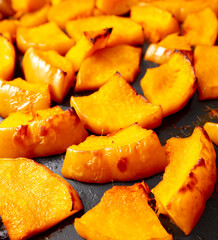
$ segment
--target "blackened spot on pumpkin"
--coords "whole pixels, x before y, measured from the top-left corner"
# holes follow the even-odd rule
[[[183,187],[179,189],[179,192],[183,194],[188,190],[186,186],[183,186]]]
[[[127,169],[128,159],[126,158],[123,158],[119,159],[117,166],[117,167],[120,171],[121,172],[125,172]]]
[[[202,166],[203,167],[207,166],[206,165],[205,160],[202,158],[200,158],[195,166],[198,167]]]
[[[22,125],[18,127],[17,128],[16,130],[19,135],[22,135],[27,136],[27,133],[28,125]]]

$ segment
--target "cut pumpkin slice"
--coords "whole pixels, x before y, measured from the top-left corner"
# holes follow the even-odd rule
[[[97,134],[107,134],[125,127],[137,122],[141,126],[145,128],[153,128],[157,127],[161,124],[162,118],[162,108],[158,105],[154,105],[150,103],[142,96],[137,94],[135,90],[117,73],[106,83],[96,92],[88,96],[78,97],[71,96],[71,106],[74,107],[77,113],[80,118],[84,123],[86,128]]]
[[[92,90],[97,89],[100,87],[108,80],[117,72],[121,74],[125,80],[129,82],[133,82],[136,78],[140,70],[141,48],[138,48],[127,45],[119,45],[113,47],[101,49],[96,52],[82,63],[80,69],[78,73],[75,87],[75,91],[88,90]]]
[[[0,22],[0,33],[1,33],[7,37],[9,36],[9,38],[13,43],[16,39],[16,34],[18,25],[18,21],[13,19],[5,19],[1,21]]]
[[[178,111],[182,109],[188,102],[195,92],[196,88],[196,79],[195,75],[194,70],[188,58],[181,53],[175,51],[169,61],[162,65],[156,68],[148,69],[145,75],[141,81],[141,86],[143,90],[145,96],[151,103],[156,104],[161,104],[163,111],[163,116],[165,117]]]
[[[78,195],[71,185],[58,175],[49,170],[48,168],[29,159],[18,158],[16,159],[0,159],[0,215],[8,233],[10,239],[13,240],[25,239],[37,234],[50,228],[66,218],[72,215],[82,209],[82,204]]]
[[[78,144],[83,141],[88,135],[81,122],[73,110],[69,109],[64,112],[59,106],[48,109],[24,112],[11,113],[8,118],[7,118],[0,123],[0,157],[30,157],[32,158],[57,154],[65,152],[67,148],[73,144]]]
[[[69,90],[72,86],[75,79],[74,71],[72,63],[64,57],[60,55],[55,51],[43,51],[32,48],[29,48],[26,52],[23,58],[22,65],[25,77],[28,82],[42,84],[48,84],[51,95],[51,99],[59,103],[61,103]]]
[[[132,186],[115,186],[111,189],[105,192],[100,202],[100,203],[83,215],[80,219],[76,218],[75,221],[75,228],[79,235],[85,239],[106,240],[128,239],[129,240],[171,240],[172,236],[168,234],[161,224],[153,210],[150,207],[148,203],[149,199],[148,195],[149,193],[149,187],[143,182],[141,183],[137,183]]]
[[[218,144],[218,124],[216,123],[210,122],[206,122],[204,126],[204,128],[207,132],[212,142],[214,142],[217,146]]]
[[[0,80],[0,97],[1,101],[0,108],[0,116],[5,118],[6,117],[11,113],[19,111],[36,110],[48,108],[50,107],[50,94],[48,89],[48,85],[44,85],[29,83],[20,78],[18,78],[11,81],[8,81]]]
[[[152,190],[155,196],[157,202],[158,212],[169,216],[186,235],[190,233],[200,218],[205,208],[206,201],[212,193],[215,185],[217,175],[216,164],[216,156],[214,148],[205,130],[200,127],[196,127],[191,137],[183,139],[179,138],[172,138],[168,140],[165,148],[168,157],[169,163],[165,170],[162,181]]]
[[[167,164],[166,156],[157,136],[155,132],[151,130],[145,130],[136,124],[106,136],[90,136],[82,143],[78,145],[74,145],[68,148],[63,165],[62,171],[63,177],[72,178],[83,182],[94,183],[103,183],[113,181],[129,181],[149,177],[164,170]]]
[[[95,31],[104,29],[109,28],[113,28],[113,30],[108,41],[108,46],[114,46],[119,44],[140,45],[144,43],[144,39],[142,27],[131,19],[123,17],[112,16],[108,15],[110,16],[100,16],[90,17],[82,19],[79,19],[71,21],[66,24],[66,30],[69,36],[70,36],[77,42],[82,38],[84,30],[85,31]]]

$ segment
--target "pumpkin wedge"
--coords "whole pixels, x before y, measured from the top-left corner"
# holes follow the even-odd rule
[[[145,75],[141,81],[141,86],[143,90],[145,96],[151,103],[156,104],[161,104],[163,111],[163,116],[165,117],[178,111],[182,109],[188,102],[195,92],[196,88],[196,79],[195,75],[194,70],[188,58],[181,53],[175,51],[169,61],[162,65],[156,68],[148,69]]]
[[[107,44],[109,38],[112,31],[112,28],[109,28],[105,29],[96,31],[84,32],[84,36],[77,42],[75,46],[74,46],[67,52],[66,57],[68,60],[72,62],[75,71],[78,71],[82,62],[88,57],[92,55],[93,53],[99,49],[105,48]]]
[[[32,158],[57,154],[65,152],[67,148],[73,144],[78,144],[84,140],[88,135],[77,115],[71,109],[64,111],[59,106],[48,109],[34,111],[11,113],[8,118],[7,118],[0,123],[0,157],[30,157]]]
[[[0,108],[0,116],[5,118],[6,117],[11,113],[19,111],[36,110],[48,108],[50,107],[50,94],[48,88],[48,86],[46,85],[35,84],[27,82],[20,78],[18,78],[11,81],[5,81],[0,79],[0,97],[1,101]]]
[[[0,207],[0,214],[9,236],[10,240],[17,240],[29,238],[40,233],[50,228],[66,218],[72,215],[82,209],[82,204],[77,193],[70,184],[58,175],[49,170],[48,168],[29,159],[22,158],[12,159],[1,159],[0,160]]]
[[[79,18],[91,16],[93,12],[95,3],[95,0],[79,0],[81,1],[73,0],[64,0],[66,1],[61,1],[57,4],[52,6],[49,11],[48,16],[49,21],[52,21],[56,23],[61,29],[65,29],[65,26],[68,21]]]
[[[48,0],[11,0],[12,6],[12,7],[16,12],[20,12],[23,13],[35,11],[39,9],[45,5],[45,4],[49,2]]]
[[[145,130],[136,124],[106,136],[90,136],[83,142],[78,145],[74,145],[68,148],[64,161],[62,171],[62,175],[67,178],[72,178],[84,182],[103,183],[113,181],[129,181],[149,177],[164,170],[167,163],[166,157],[163,149],[155,132],[151,130]]]
[[[18,21],[13,19],[5,19],[1,21],[0,22],[0,33],[1,33],[6,36],[8,37],[9,35],[9,39],[14,42],[16,39],[16,34],[18,25]]]
[[[29,82],[41,84],[48,84],[51,95],[51,99],[59,103],[63,102],[63,99],[73,84],[75,80],[74,71],[72,63],[64,57],[60,55],[55,51],[43,51],[32,48],[29,48],[26,52],[23,59],[22,66],[26,80]]]
[[[146,51],[144,58],[145,60],[157,63],[158,64],[162,64],[167,62],[172,56],[174,52],[174,50],[178,50],[179,51],[188,57],[191,62],[193,61],[193,52],[191,48],[190,44],[188,44],[186,37],[182,36],[179,36],[178,33],[174,33],[169,35],[159,42],[160,43],[154,44],[150,44]]]
[[[207,8],[199,12],[188,15],[184,22],[182,26],[182,30],[189,43],[192,45],[203,45],[210,46],[214,45],[217,37],[218,29],[218,23],[217,18],[215,14],[210,8]]]
[[[105,192],[99,204],[87,212],[80,218],[75,218],[75,228],[79,235],[85,239],[106,240],[115,240],[119,239],[138,240],[171,240],[172,236],[168,234],[161,224],[155,213],[150,207],[148,203],[149,199],[149,187],[143,182],[141,183],[137,183],[132,186],[115,186]]]
[[[216,123],[210,122],[206,122],[204,126],[204,128],[207,132],[212,142],[214,142],[217,146],[218,144],[218,124]]]
[[[13,77],[15,65],[15,60],[16,56],[15,49],[13,45],[10,40],[6,37],[0,34],[0,73],[0,78],[7,80],[9,80]]]
[[[96,92],[88,96],[78,97],[71,96],[71,105],[76,111],[79,117],[83,122],[86,128],[95,133],[104,135],[128,126],[132,124],[137,122],[141,126],[145,128],[153,128],[157,127],[161,124],[162,118],[162,108],[158,105],[154,105],[150,103],[142,96],[137,94],[135,90],[123,79],[119,73],[117,73],[106,83]]]
[[[114,15],[108,16],[100,16],[90,17],[82,19],[79,19],[71,21],[66,24],[66,30],[69,36],[71,37],[77,42],[82,38],[84,30],[85,31],[95,31],[104,29],[109,28],[113,28],[113,30],[108,41],[108,46],[114,46],[119,44],[140,45],[144,43],[144,39],[142,27],[129,18],[113,16]]]
[[[195,48],[194,55],[194,66],[196,74],[196,76],[198,80],[198,87],[199,99],[202,100],[210,99],[214,99],[218,98],[218,84],[217,80],[218,70],[218,46],[207,47],[205,46],[198,46]]]
[[[168,35],[172,33],[179,32],[179,29],[180,30],[178,21],[173,17],[171,13],[165,10],[156,7],[150,4],[146,4],[142,4],[136,5],[131,8],[131,19],[142,25],[144,31],[145,39],[146,39],[153,43],[159,42],[162,39]]]
[[[136,78],[140,71],[140,64],[142,49],[138,48],[127,45],[118,45],[116,46],[102,49],[97,51],[83,62],[77,75],[76,83],[75,87],[75,91],[88,90],[92,90],[97,89],[100,87],[118,71],[122,75],[125,80],[129,82],[133,82]]]
[[[62,32],[54,22],[49,22],[51,23],[46,23],[33,28],[19,27],[18,26],[17,33],[17,45],[20,51],[23,53],[30,47],[34,47],[41,50],[55,50],[61,54],[66,54],[66,53],[74,44],[74,40],[69,38],[64,32]]]
[[[192,136],[184,139],[180,138],[172,138],[168,140],[165,147],[169,162],[168,166],[166,167],[163,179],[152,191],[154,194],[157,202],[158,212],[163,214],[167,214],[186,235],[190,233],[198,221],[204,210],[206,202],[212,193],[215,185],[217,175],[216,164],[216,156],[214,148],[205,130],[200,127],[196,127],[193,132]]]

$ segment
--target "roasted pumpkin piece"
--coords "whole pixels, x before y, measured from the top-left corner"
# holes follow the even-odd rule
[[[78,41],[76,45],[71,48],[66,54],[66,58],[72,62],[75,71],[78,71],[82,62],[88,57],[92,55],[93,53],[99,49],[105,48],[107,44],[109,38],[112,31],[112,28],[109,28],[105,29],[96,31],[84,32],[84,36]]]
[[[138,48],[127,45],[120,45],[112,47],[106,48],[99,50],[92,55],[83,62],[78,73],[75,87],[75,91],[88,90],[98,89],[100,87],[118,71],[122,75],[125,80],[129,82],[133,82],[137,76],[140,71],[140,67],[141,53],[142,52],[141,48]]]
[[[8,38],[0,34],[0,78],[7,80],[11,79],[13,77],[15,65],[15,60],[16,56],[14,47],[13,45]]]
[[[45,5],[45,6],[38,10],[30,13],[26,13],[21,16],[19,20],[19,25],[23,27],[35,27],[39,25],[44,24],[47,22],[47,17],[48,11],[50,7],[49,5]]]
[[[206,122],[204,126],[204,128],[207,132],[212,142],[213,141],[217,146],[218,144],[218,124],[216,123],[210,122]]]
[[[6,34],[7,38],[9,34],[10,37],[10,40],[15,41],[16,39],[16,34],[17,30],[18,22],[17,20],[10,19],[6,19],[1,21],[0,22],[0,33],[4,35]]]
[[[62,32],[54,22],[50,22],[33,28],[19,27],[17,30],[17,45],[20,51],[24,53],[30,47],[34,47],[41,50],[55,50],[61,54],[66,54],[66,53],[74,44],[74,40],[69,38],[64,32]]]
[[[169,163],[165,170],[162,181],[152,190],[155,196],[157,202],[158,212],[163,214],[167,214],[186,235],[190,233],[198,221],[204,210],[206,201],[209,198],[213,191],[217,176],[216,163],[216,156],[213,145],[204,129],[200,127],[196,127],[191,137],[183,139],[181,138],[172,138],[168,140],[165,148],[169,161]]]
[[[151,104],[142,96],[137,94],[135,90],[117,73],[96,92],[88,96],[78,97],[71,96],[71,106],[74,107],[79,117],[84,123],[86,128],[97,134],[107,134],[125,127],[137,122],[141,126],[145,128],[153,128],[157,127],[161,124],[162,118],[162,110],[160,106]]]
[[[191,48],[190,44],[188,44],[186,37],[182,36],[179,36],[178,33],[174,33],[169,35],[159,42],[160,43],[154,44],[150,44],[146,51],[144,58],[145,60],[157,63],[158,64],[162,64],[167,62],[172,56],[174,52],[174,50],[178,50],[188,57],[191,62],[193,61],[193,52]]]
[[[71,21],[66,24],[66,30],[69,35],[70,36],[77,42],[82,38],[84,30],[85,31],[95,31],[104,29],[109,28],[113,28],[113,30],[108,41],[108,46],[112,46],[120,44],[139,45],[143,44],[144,40],[143,31],[141,26],[130,19],[128,18],[113,16],[97,16],[93,17],[90,17],[82,19],[79,19]]]
[[[165,153],[155,132],[151,130],[145,130],[136,124],[106,136],[90,136],[83,142],[78,145],[74,145],[68,148],[63,165],[62,174],[64,177],[71,178],[84,182],[93,183],[103,183],[113,181],[129,181],[149,177],[164,170],[167,164]]]
[[[218,23],[217,18],[215,14],[210,8],[207,8],[199,12],[188,15],[184,22],[182,26],[182,30],[189,43],[192,45],[203,45],[210,46],[214,45],[217,37],[218,29]]]
[[[26,80],[29,82],[41,84],[48,84],[51,96],[51,99],[59,103],[63,101],[63,99],[71,87],[75,79],[73,66],[72,63],[65,58],[60,55],[55,51],[43,51],[32,48],[29,48],[26,52],[23,59],[22,66]]]
[[[55,108],[33,111],[11,113],[8,118],[7,118],[0,123],[0,157],[32,157],[30,158],[59,154],[65,152],[67,148],[73,144],[78,144],[84,140],[88,135],[77,115],[71,109],[64,111],[59,107],[53,107]]]
[[[0,161],[0,215],[8,233],[10,239],[13,240],[25,239],[37,234],[48,229],[82,209],[82,204],[77,193],[70,184],[58,175],[54,173],[42,164],[37,163],[32,160],[23,158],[12,159],[8,158],[1,158]]]
[[[195,92],[196,88],[196,79],[195,75],[194,70],[188,58],[181,53],[175,51],[169,61],[162,65],[156,68],[148,69],[145,75],[141,81],[141,86],[143,90],[145,96],[151,103],[156,104],[161,104],[163,111],[163,116],[165,117],[178,111],[182,109],[188,102]]]
[[[1,0],[0,5],[0,12],[5,16],[9,17],[13,15],[14,11],[12,8],[11,1],[5,0]]]
[[[153,43],[159,42],[162,39],[168,35],[172,33],[179,32],[179,24],[177,20],[173,17],[171,13],[165,10],[156,7],[150,4],[138,4],[140,5],[136,5],[131,8],[131,19],[141,24],[144,30],[145,39],[146,39]]]
[[[49,21],[52,21],[56,23],[60,28],[65,29],[65,26],[68,21],[79,18],[91,16],[93,12],[95,3],[95,0],[79,0],[81,1],[73,0],[64,0],[66,1],[61,1],[57,4],[52,6],[49,11],[48,16]]]
[[[196,76],[198,80],[198,87],[199,99],[201,100],[218,98],[218,84],[217,80],[218,70],[218,47],[216,46],[209,47],[203,46],[198,46],[195,48],[194,55],[194,69],[195,67]]]
[[[12,81],[8,81],[0,80],[0,97],[1,101],[0,108],[0,116],[6,118],[10,113],[14,112],[26,110],[35,110],[49,108],[50,106],[50,94],[48,88],[48,86],[46,85],[35,84],[27,82],[20,78],[17,78]]]
[[[148,240],[157,239],[168,240],[172,239],[172,236],[168,234],[161,224],[153,210],[150,207],[148,203],[149,199],[149,187],[143,182],[141,183],[137,183],[131,186],[115,186],[105,192],[99,204],[98,204],[86,213],[80,218],[75,218],[75,229],[82,238],[99,240],[106,239],[115,240],[119,239],[138,240]]]
[[[48,0],[11,0],[12,6],[13,9],[17,12],[22,12],[22,13],[35,11],[39,9],[45,5],[45,4],[49,2]]]

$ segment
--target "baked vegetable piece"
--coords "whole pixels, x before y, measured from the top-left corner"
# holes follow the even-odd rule
[[[151,130],[146,130],[135,124],[131,126],[106,136],[90,136],[82,143],[78,145],[74,145],[68,148],[63,165],[62,171],[63,177],[72,178],[84,182],[103,183],[113,181],[129,181],[149,177],[164,170],[167,164],[166,156],[157,136],[155,132]]]
[[[60,28],[65,29],[65,26],[68,21],[79,18],[91,16],[94,8],[95,2],[95,0],[79,0],[81,1],[73,0],[64,0],[66,1],[61,1],[57,4],[52,6],[50,10],[49,9],[48,17],[49,21],[54,21]]]
[[[17,30],[18,22],[17,20],[9,19],[5,19],[1,21],[0,22],[0,33],[7,36],[8,37],[9,35],[9,39],[14,42],[16,39],[16,34]]]
[[[0,34],[0,78],[7,80],[11,79],[13,77],[15,65],[15,61],[16,55],[15,50],[13,45],[8,38]]]
[[[24,53],[30,47],[34,47],[41,50],[55,50],[61,54],[66,54],[66,53],[74,44],[74,40],[69,38],[64,32],[62,32],[54,22],[50,22],[33,28],[19,27],[17,30],[17,45],[20,51]]]
[[[137,122],[141,126],[145,128],[153,128],[157,127],[161,124],[162,118],[162,108],[158,105],[154,105],[150,103],[142,96],[137,94],[135,90],[117,73],[106,83],[96,92],[88,96],[78,97],[71,96],[71,106],[74,107],[80,119],[83,121],[86,128],[95,133],[104,135],[128,126],[132,124]]]
[[[0,12],[1,12],[3,16],[9,17],[13,15],[14,11],[12,8],[11,3],[11,1],[5,0],[1,0],[0,5]]]
[[[90,17],[82,19],[79,19],[71,21],[66,24],[66,30],[69,35],[70,36],[77,42],[82,38],[84,30],[85,31],[95,31],[104,29],[109,28],[113,28],[113,30],[108,41],[108,46],[112,46],[120,44],[139,45],[143,44],[144,40],[143,31],[141,26],[130,19],[128,18],[113,16],[97,16],[93,17]]]
[[[63,99],[73,84],[75,78],[73,66],[71,62],[57,53],[56,51],[43,51],[32,48],[29,48],[26,52],[23,59],[22,66],[26,80],[33,83],[44,84],[48,84],[51,95],[51,99],[59,103],[63,102]]]
[[[166,37],[158,43],[156,44],[150,44],[146,51],[144,58],[145,60],[157,63],[157,64],[161,64],[165,63],[171,58],[174,53],[174,50],[178,50],[182,53],[188,57],[191,62],[193,61],[193,52],[191,48],[190,44],[188,44],[186,37],[182,36],[179,36],[178,33],[174,33],[176,34],[171,34]]]
[[[115,240],[119,239],[138,240],[150,240],[154,239],[169,240],[173,238],[171,237],[162,226],[153,210],[152,210],[148,204],[149,198],[148,196],[149,192],[148,186],[143,182],[141,183],[137,183],[132,186],[115,186],[111,189],[106,191],[100,202],[100,203],[83,215],[80,219],[76,218],[75,221],[75,227],[80,236],[86,239],[91,239],[100,240],[105,239]]]
[[[138,4],[140,5],[136,5],[131,8],[131,19],[142,25],[144,31],[145,39],[149,40],[150,42],[154,43],[158,42],[169,34],[177,32],[179,32],[179,24],[177,20],[173,17],[171,13],[165,10],[156,7],[150,4]]]
[[[0,214],[9,236],[10,240],[16,240],[29,238],[42,232],[50,228],[66,218],[72,215],[82,209],[82,204],[77,193],[70,184],[58,175],[49,170],[48,168],[29,159],[21,158],[15,159],[0,159]]]
[[[67,148],[73,144],[78,144],[83,141],[88,135],[77,115],[71,109],[64,111],[59,106],[48,109],[33,111],[12,113],[5,120],[0,123],[0,157],[32,157],[30,158],[59,154],[65,152]]]
[[[188,102],[195,92],[196,88],[196,79],[195,75],[194,70],[188,58],[179,52],[175,51],[169,61],[162,65],[156,68],[148,69],[145,75],[141,81],[141,86],[143,90],[145,96],[151,103],[156,104],[161,104],[163,111],[163,116],[165,117],[178,111],[182,109]]]
[[[204,126],[204,128],[207,132],[212,142],[213,141],[217,146],[218,144],[218,124],[216,123],[210,122],[206,122]]]
[[[194,66],[196,74],[196,76],[198,80],[198,87],[199,99],[201,100],[218,98],[218,84],[217,80],[218,72],[218,46],[207,47],[205,46],[198,46],[195,48],[194,55]]]
[[[133,82],[136,78],[140,71],[140,64],[142,49],[138,48],[127,45],[119,45],[113,47],[101,49],[96,52],[82,63],[76,79],[75,91],[88,90],[98,89],[100,87],[108,80],[118,71],[122,75],[125,80],[129,82]]]
[[[19,111],[27,110],[26,111],[43,109],[51,107],[50,106],[50,94],[48,89],[48,85],[45,85],[35,84],[27,82],[20,78],[17,78],[12,81],[8,81],[0,80],[0,97],[1,101],[0,108],[0,116],[5,118],[6,117],[11,113]]]
[[[45,5],[45,4],[49,2],[48,0],[11,0],[12,6],[13,9],[17,12],[25,13],[26,12],[31,12],[39,9]]]
[[[183,139],[181,138],[172,138],[168,140],[165,148],[168,157],[169,163],[165,170],[162,181],[152,190],[155,196],[157,202],[158,212],[163,214],[167,214],[186,235],[190,233],[198,221],[204,210],[207,198],[208,199],[213,191],[217,176],[216,163],[216,156],[213,145],[204,129],[200,127],[196,127],[192,135],[188,138]]]
[[[210,46],[214,45],[217,37],[218,29],[218,23],[217,18],[215,14],[210,8],[207,8],[199,12],[188,15],[184,22],[182,26],[182,30],[189,43],[192,45],[203,45]]]
[[[93,53],[99,49],[105,48],[107,44],[109,38],[112,31],[112,28],[109,28],[101,30],[86,32],[84,32],[84,36],[79,40],[75,46],[74,46],[67,52],[66,57],[68,60],[72,62],[75,71],[78,71],[82,62],[88,57],[92,55]]]

